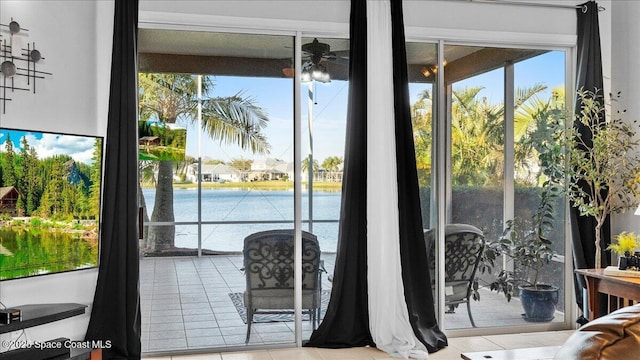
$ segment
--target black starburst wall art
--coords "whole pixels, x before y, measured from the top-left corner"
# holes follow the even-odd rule
[[[44,58],[41,53],[36,47],[35,42],[31,42],[25,41],[27,36],[28,29],[21,28],[20,24],[12,19],[9,24],[0,24],[0,99],[2,106],[2,113],[6,113],[6,106],[8,101],[12,101],[12,94],[18,91],[32,91],[36,94],[36,79],[44,79],[46,75],[52,75],[51,73],[42,71],[36,69],[36,65],[41,63]]]

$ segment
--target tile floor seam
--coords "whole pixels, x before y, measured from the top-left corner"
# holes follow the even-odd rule
[[[161,310],[156,316],[163,314],[161,308],[168,309],[160,303],[170,301],[173,297],[179,305],[181,322],[176,321],[176,327],[184,331],[186,337],[179,340],[186,342],[187,332],[194,327],[187,326],[192,321],[197,322],[199,313],[186,318],[187,313],[181,311],[188,309],[188,313],[198,312],[197,307],[201,306],[211,311],[212,319],[208,327],[214,323],[218,326],[218,320],[228,320],[238,313],[236,309],[225,305],[227,299],[217,295],[234,291],[244,285],[244,277],[239,269],[242,258],[238,257],[213,257],[163,260],[149,259],[153,264],[145,267],[144,276],[153,281],[144,287],[146,294],[144,303],[148,308],[144,310],[143,314],[146,324],[142,324],[148,336],[154,326],[158,327],[164,324],[172,324],[165,322],[151,324],[151,317],[155,310]],[[257,340],[262,340],[263,331],[257,330],[252,333],[251,345],[257,346],[265,343],[272,347],[276,343],[274,339],[277,335],[269,335],[269,331],[264,332],[270,341],[259,341],[254,344],[253,333]],[[222,349],[232,351],[242,351],[244,343],[239,343],[234,340],[239,335],[229,335],[230,342],[225,343],[229,346]],[[505,344],[498,338],[483,337],[489,346],[494,346],[498,349],[504,349],[514,345]],[[194,288],[191,279],[198,281],[197,286],[201,289],[201,304],[195,297],[199,288]],[[142,338],[143,344],[149,345],[151,338],[147,336]],[[236,327],[246,332],[246,323]],[[463,310],[461,316],[462,320],[468,321],[466,314]],[[307,331],[303,327],[303,336],[308,336]],[[168,350],[180,351],[180,349],[172,347]],[[526,342],[526,339],[520,339],[519,342]],[[156,341],[155,350],[159,352]],[[286,324],[292,332],[290,324]],[[540,340],[541,344],[548,341]],[[220,349],[210,348],[215,351]],[[142,347],[151,350],[146,346]]]
[[[491,343],[496,345],[497,346],[501,349],[503,350],[507,348],[506,347],[498,342],[494,341],[491,338],[490,340],[490,336],[479,336],[482,338]]]

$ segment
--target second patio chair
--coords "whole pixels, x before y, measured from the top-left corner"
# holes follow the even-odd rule
[[[471,311],[470,303],[476,273],[485,244],[484,236],[481,230],[471,225],[465,224],[447,224],[445,229],[445,304],[449,309],[445,313],[454,313],[459,304],[466,303],[468,315],[472,326],[476,327]],[[435,284],[435,250],[434,231],[431,229],[424,232],[428,255],[429,267],[432,284]]]

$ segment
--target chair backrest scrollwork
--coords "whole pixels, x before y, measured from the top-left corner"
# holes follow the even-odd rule
[[[456,281],[468,281],[473,280],[481,256],[485,245],[485,240],[482,231],[471,225],[463,224],[447,224],[445,230],[445,282]],[[432,229],[425,232],[425,238],[428,254],[429,267],[432,277],[432,283],[435,266],[435,248],[434,231]]]
[[[246,237],[244,241],[244,265],[247,283],[247,289],[294,289],[294,231],[289,229],[283,230],[272,230],[255,233]],[[306,290],[315,289],[319,286],[318,277],[320,262],[320,251],[317,237],[311,233],[302,231],[302,288]]]

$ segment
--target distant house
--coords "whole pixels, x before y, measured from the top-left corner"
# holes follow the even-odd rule
[[[251,181],[280,180],[286,178],[293,179],[293,176],[290,176],[288,171],[293,167],[284,161],[279,159],[267,158],[263,159],[258,159],[253,161],[248,180]]]
[[[201,182],[237,182],[241,181],[241,172],[234,167],[224,164],[211,165],[205,164],[201,166]],[[197,182],[198,164],[191,164],[187,172],[187,179],[192,182]]]
[[[20,194],[14,186],[8,187],[0,187],[0,213],[5,214],[9,214],[13,216],[17,216],[17,208],[16,208],[18,200]]]

